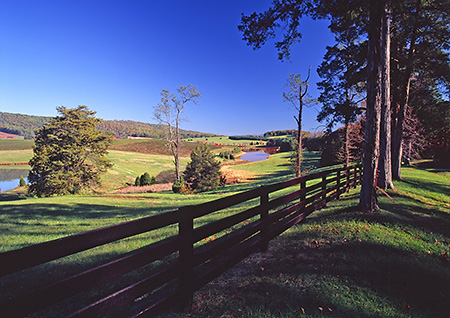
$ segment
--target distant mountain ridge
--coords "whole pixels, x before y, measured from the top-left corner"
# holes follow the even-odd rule
[[[162,125],[152,124],[127,120],[104,120],[98,127],[99,130],[106,132],[111,132],[115,138],[122,139],[129,137],[143,137],[160,138],[164,136],[165,132],[165,127]],[[40,128],[49,121],[52,117],[28,115],[3,112],[0,112],[0,132],[19,135],[28,139],[34,137],[36,130]],[[197,132],[196,131],[180,130],[182,137],[187,138],[205,137],[214,136],[214,134]]]

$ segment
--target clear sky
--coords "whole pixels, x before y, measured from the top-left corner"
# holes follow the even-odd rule
[[[295,129],[294,110],[283,102],[282,90],[290,72],[305,75],[312,64],[311,93],[314,98],[318,96],[315,83],[319,80],[315,70],[322,60],[327,45],[333,45],[333,38],[328,30],[326,21],[302,20],[302,41],[294,47],[290,62],[280,62],[272,41],[256,52],[244,42],[238,28],[242,13],[262,12],[269,7],[271,0],[232,0],[224,1],[202,0],[51,0],[0,0],[0,111],[45,116],[56,116],[56,106],[63,105],[69,108],[84,105],[97,112],[97,117],[109,120],[132,120],[156,124],[153,115],[153,107],[159,103],[161,89],[167,89],[174,93],[179,85],[195,84],[202,95],[198,105],[188,104],[184,116],[190,120],[181,124],[184,129],[220,134],[261,134],[270,130]],[[322,128],[315,119],[320,105],[304,111],[304,130],[315,131]]]

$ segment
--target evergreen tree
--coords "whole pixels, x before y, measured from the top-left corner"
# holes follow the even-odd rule
[[[137,176],[135,180],[135,186],[141,186],[141,176]]]
[[[19,182],[19,186],[21,187],[25,187],[26,186],[26,182],[23,177],[20,177]]]
[[[151,179],[151,178],[148,172],[145,172],[140,178],[140,186],[152,185],[150,184],[152,184]]]
[[[102,133],[95,127],[101,120],[94,117],[95,112],[91,111],[85,106],[79,106],[73,109],[68,109],[62,106],[56,108],[61,115],[53,118],[43,127],[37,131],[36,135],[33,158],[29,161],[31,168],[28,179],[30,183],[29,193],[41,196],[61,195],[76,192],[80,189],[98,185],[100,181],[100,176],[112,165],[106,157],[108,147],[111,143],[111,136]]]
[[[220,163],[215,158],[214,154],[212,153],[207,145],[202,144],[196,147],[191,153],[191,161],[187,165],[183,175],[186,183],[193,189],[199,191],[206,191],[218,188],[221,174],[220,169]]]

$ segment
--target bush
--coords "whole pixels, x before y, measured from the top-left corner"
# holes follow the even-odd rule
[[[211,152],[208,146],[204,145],[199,145],[191,153],[191,161],[188,163],[184,172],[184,179],[191,189],[198,191],[206,191],[216,189],[219,185],[219,179],[221,175],[220,170],[220,164]]]
[[[135,186],[141,186],[141,182],[140,181],[141,177],[139,176],[137,176],[135,180]]]
[[[280,147],[280,152],[290,152],[295,150],[296,148],[296,140],[293,138],[284,138],[281,140]]]
[[[19,184],[20,187],[25,187],[26,186],[26,182],[23,177],[20,177]]]
[[[156,183],[160,184],[163,183],[174,183],[176,180],[176,175],[175,170],[163,170],[165,171],[161,171],[156,177]]]
[[[180,193],[183,187],[185,187],[185,184],[183,178],[180,179],[182,180],[174,182],[173,186],[172,184],[172,189],[174,193]]]
[[[151,178],[148,172],[145,172],[140,178],[140,185],[143,186],[150,185],[151,183]]]

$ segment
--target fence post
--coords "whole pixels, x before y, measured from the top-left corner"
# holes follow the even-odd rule
[[[193,225],[193,217],[191,216],[190,209],[186,207],[182,207],[177,211],[180,213],[179,230],[180,243],[179,256],[180,269],[179,288],[182,292],[182,299],[181,306],[185,308],[192,306],[193,300]]]
[[[351,168],[347,166],[346,168],[345,166],[345,173],[347,176],[347,181],[345,183],[345,192],[351,191],[350,190],[351,187],[350,182],[350,172]]]
[[[341,191],[340,186],[341,186],[340,184],[341,174],[341,170],[338,170],[337,173],[337,199],[340,199],[340,195]]]
[[[268,210],[269,194],[265,187],[263,186],[259,188],[261,192],[260,197],[260,207],[261,211],[260,214],[260,218],[262,223],[261,232],[261,251],[265,252],[268,248],[269,236],[269,225]]]
[[[306,188],[306,181],[302,181],[300,185],[300,189],[302,190]],[[306,198],[306,193],[302,193],[300,197],[300,201],[304,201]]]
[[[326,203],[326,196],[327,192],[326,194],[327,184],[326,185],[327,178],[327,174],[325,173],[322,177],[322,192],[323,192],[322,196],[322,200],[325,201],[325,205]]]

